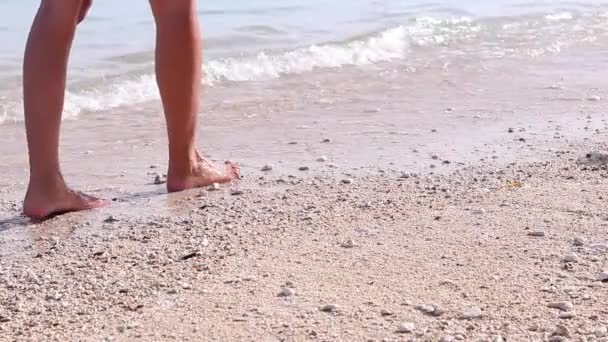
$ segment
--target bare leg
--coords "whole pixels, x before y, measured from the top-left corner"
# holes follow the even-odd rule
[[[239,178],[240,171],[237,164],[227,163],[225,169],[219,169],[200,156],[196,148],[199,103],[202,67],[202,50],[199,26],[195,0],[150,0],[157,27],[156,68],[157,78],[166,118],[169,142],[169,166],[167,187],[169,191],[177,191],[219,183],[229,182]]]
[[[104,205],[106,201],[72,191],[66,185],[60,170],[58,150],[60,125],[63,108],[68,58],[77,23],[84,15],[85,6],[91,5],[89,0],[63,0],[59,1],[43,0],[32,27],[25,52],[23,81],[24,89],[24,106],[30,166],[30,181],[24,204],[24,213],[32,218],[41,219],[60,213],[94,208]]]

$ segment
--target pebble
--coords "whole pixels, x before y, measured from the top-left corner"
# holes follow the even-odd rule
[[[596,95],[592,96],[591,96],[587,98],[588,101],[597,102],[602,100],[603,99],[599,96]]]
[[[399,324],[396,330],[397,333],[404,334],[410,333],[414,331],[415,330],[415,326],[414,323],[408,322],[407,323],[403,323]]]
[[[439,158],[439,156],[435,154],[434,154],[430,157],[434,160],[438,160]]]
[[[568,341],[568,339],[562,336],[552,336],[546,341],[551,342],[564,342]]]
[[[584,246],[587,242],[585,238],[581,237],[575,237],[573,242],[574,246]]]
[[[178,290],[177,292],[177,289],[169,289],[167,292],[167,294],[177,294]]]
[[[341,183],[344,184],[352,184],[353,182],[353,180],[351,179],[345,179],[341,180]]]
[[[574,307],[574,306],[571,302],[563,301],[561,302],[557,302],[549,303],[548,306],[550,308],[558,309],[562,311],[567,311],[565,312],[571,311]]]
[[[309,171],[310,169],[310,167],[306,166],[302,166],[297,170],[302,171]]]
[[[320,309],[320,311],[330,313],[334,313],[338,311],[338,306],[334,304],[329,304],[322,306]]]
[[[564,319],[572,319],[576,317],[577,316],[575,312],[562,312],[559,314],[559,318]]]
[[[440,342],[454,342],[455,340],[456,339],[452,336],[450,335],[445,335],[440,338]]]
[[[561,260],[566,263],[570,263],[578,261],[578,256],[576,253],[572,252],[564,256],[565,257]]]
[[[290,288],[286,287],[284,288],[282,288],[280,292],[279,292],[277,296],[280,297],[289,297],[293,295],[294,294],[294,290]]]
[[[234,190],[229,193],[233,196],[239,196],[244,194],[245,193],[241,190]]]
[[[601,273],[598,277],[598,281],[603,282],[608,282],[608,271],[605,271]]]
[[[347,241],[342,242],[340,246],[343,248],[352,248],[356,247],[356,245],[352,239],[345,240]]]
[[[267,172],[273,170],[274,168],[275,167],[271,164],[266,164],[268,165],[264,165],[261,169],[261,171]]]
[[[208,190],[211,191],[216,191],[220,190],[220,184],[218,183],[214,183],[210,186],[209,186]]]
[[[483,209],[476,209],[478,210],[474,210],[473,209],[472,214],[478,215],[482,215],[486,214],[486,211]]]
[[[566,337],[570,337],[570,332],[569,330],[566,326],[559,324],[552,333],[551,336],[557,336]]]
[[[593,251],[602,252],[600,253],[608,252],[608,246],[607,244],[597,243],[592,243],[594,244],[590,244],[589,248],[595,250]]]
[[[193,289],[192,288],[192,286],[190,284],[186,283],[182,283],[181,285],[182,289],[187,290]]]
[[[427,315],[433,316],[437,317],[442,315],[446,312],[444,310],[438,307],[431,305],[426,304],[416,305],[415,309]]]
[[[160,185],[166,183],[166,179],[165,181],[160,175],[156,175],[154,179],[154,184],[156,185]]]
[[[604,337],[608,336],[608,327],[606,326],[596,328],[593,332],[593,334],[598,338]]]
[[[325,162],[329,159],[325,156],[320,156],[322,157],[317,158],[317,162]]]
[[[543,231],[533,231],[528,233],[528,236],[537,237],[542,237],[546,236],[545,232]]]
[[[106,223],[114,223],[119,221],[118,219],[113,216],[109,216],[108,218],[103,221]]]
[[[599,288],[603,286],[603,283],[601,281],[597,281],[592,283],[588,286],[591,288]]]
[[[388,310],[384,309],[383,308],[380,312],[381,316],[385,317],[388,316],[393,316],[394,314],[394,313]]]
[[[482,317],[482,312],[480,308],[478,307],[472,307],[463,311],[463,312],[460,317],[467,320],[478,319]]]
[[[332,142],[332,140],[328,138],[326,138],[320,141],[323,143],[328,143]]]

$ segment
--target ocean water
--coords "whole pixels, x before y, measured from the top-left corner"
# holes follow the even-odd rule
[[[409,66],[398,70],[415,73],[417,67],[431,63],[448,66],[454,58],[467,58],[472,61],[531,60],[550,54],[559,54],[564,50],[605,44],[608,37],[608,1],[521,1],[445,0],[441,1],[399,0],[342,0],[330,2],[318,0],[277,0],[226,1],[209,0],[200,2],[199,11],[203,27],[205,51],[204,82],[208,87],[243,82],[263,82],[292,75],[310,75],[350,68],[364,68],[370,66]],[[155,100],[158,96],[153,73],[154,26],[147,1],[96,0],[87,19],[79,28],[71,59],[69,82],[64,118],[85,119],[87,113],[132,106]],[[0,124],[19,122],[23,119],[21,100],[21,59],[29,27],[37,6],[37,1],[0,0]]]

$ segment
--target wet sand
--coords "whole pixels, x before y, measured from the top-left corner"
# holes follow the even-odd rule
[[[606,166],[578,165],[576,160],[590,151],[606,151],[606,82],[597,71],[602,51],[579,52],[575,55],[562,54],[523,67],[510,63],[476,65],[467,69],[466,63],[443,70],[418,70],[416,83],[408,82],[408,73],[367,68],[289,77],[266,83],[229,84],[208,89],[201,143],[212,157],[242,160],[246,178],[215,192],[204,189],[169,195],[152,180],[164,171],[164,130],[157,103],[146,104],[139,112],[90,113],[87,121],[65,121],[63,140],[64,170],[75,187],[114,199],[113,206],[94,212],[70,214],[35,225],[18,216],[27,174],[23,136],[18,126],[0,126],[0,134],[9,141],[0,157],[5,173],[0,194],[0,335],[2,340],[80,340],[357,341],[606,341],[608,285],[600,280],[608,269],[606,198]],[[260,171],[265,164],[273,164],[273,171]]]

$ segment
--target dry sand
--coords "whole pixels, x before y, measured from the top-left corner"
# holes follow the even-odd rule
[[[608,285],[600,279],[608,269],[607,203],[608,169],[604,166],[577,166],[574,159],[582,151],[572,150],[542,163],[512,164],[500,169],[468,167],[446,176],[405,175],[388,170],[382,175],[350,178],[318,177],[279,178],[270,176],[241,184],[240,191],[196,191],[167,199],[171,214],[132,217],[105,213],[68,215],[37,225],[14,223],[0,239],[0,335],[2,340],[89,341],[107,340],[126,341],[137,340],[298,341],[309,340],[332,341],[608,341]]]

